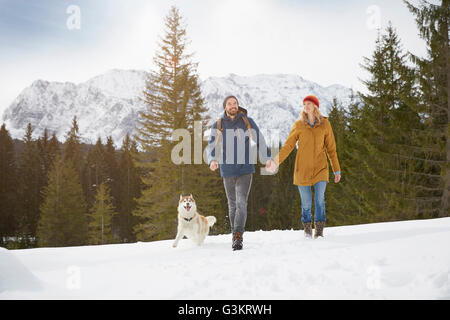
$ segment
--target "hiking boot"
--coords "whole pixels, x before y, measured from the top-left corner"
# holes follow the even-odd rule
[[[306,238],[312,238],[312,223],[310,222],[303,223],[302,221],[304,229],[304,234]]]
[[[315,222],[315,230],[314,237],[316,240],[319,236],[322,237],[323,237],[323,231],[325,224],[325,222],[323,221],[319,221]]]
[[[242,250],[243,244],[243,240],[242,233],[240,232],[236,232],[234,233],[233,234],[233,238],[232,247],[233,251],[238,250]]]

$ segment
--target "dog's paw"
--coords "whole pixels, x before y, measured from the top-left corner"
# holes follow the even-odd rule
[[[177,244],[175,243],[171,246],[174,248],[178,247],[177,246]]]

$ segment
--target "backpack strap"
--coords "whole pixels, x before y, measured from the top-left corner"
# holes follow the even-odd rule
[[[218,142],[221,134],[223,130],[222,125],[222,118],[219,118],[217,122],[217,127],[216,132],[217,130],[217,136],[215,141],[215,145],[217,145]],[[242,116],[242,118],[248,130],[250,139],[253,140],[252,132],[251,130],[251,126],[246,116]]]
[[[217,122],[217,127],[216,132],[217,130],[217,136],[215,141],[215,145],[217,145],[218,142],[221,134],[223,130],[222,125],[222,118],[219,118]]]
[[[246,116],[242,116],[242,118],[246,126],[249,133],[250,139],[254,140],[253,139],[251,130],[251,126]]]

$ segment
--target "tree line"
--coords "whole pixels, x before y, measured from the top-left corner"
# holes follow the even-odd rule
[[[151,71],[142,98],[147,108],[139,114],[135,135],[126,137],[120,150],[115,150],[111,136],[104,146],[99,138],[96,145],[82,147],[76,117],[64,143],[59,143],[54,135],[32,140],[30,124],[24,138],[22,151],[16,157],[13,143],[4,125],[0,131],[0,240],[5,247],[11,238],[15,247],[80,245],[169,239],[175,237],[177,220],[176,209],[180,194],[194,194],[200,213],[217,216],[218,221],[210,233],[230,233],[226,199],[222,180],[218,172],[211,172],[207,165],[175,164],[171,161],[171,152],[176,144],[171,135],[177,128],[187,128],[194,137],[194,121],[212,122],[207,118],[197,72],[197,64],[186,50],[188,41],[185,24],[177,7],[172,7],[165,21],[165,31],[154,58],[156,68]],[[327,115],[335,135],[342,176],[341,183],[334,184],[332,170],[325,197],[328,226],[442,217],[449,216],[450,164],[449,115],[449,0],[443,0],[440,6],[422,2],[418,7],[404,2],[416,19],[418,30],[427,47],[427,57],[421,58],[405,50],[392,23],[378,33],[374,51],[360,66],[368,72],[368,78],[363,80],[367,92],[352,92],[348,107],[335,99]],[[248,201],[247,230],[300,229],[301,203],[297,188],[292,183],[295,155],[293,151],[273,176],[260,175],[257,167]]]
[[[49,137],[47,129],[37,140],[32,138],[32,125],[28,124],[25,135],[20,144],[14,143],[4,123],[0,130],[0,169],[1,173],[0,212],[0,245],[12,248],[26,248],[38,246],[63,246],[112,243],[135,241],[133,226],[133,217],[131,213],[135,206],[135,199],[141,192],[140,174],[133,162],[133,154],[137,152],[136,142],[128,135],[124,138],[121,149],[117,150],[111,137],[107,137],[105,145],[99,137],[95,145],[82,144],[76,116],[63,144],[59,142],[55,134]]]

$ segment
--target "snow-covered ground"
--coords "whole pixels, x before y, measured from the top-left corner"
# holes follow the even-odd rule
[[[231,299],[450,299],[450,218],[383,223],[325,228],[325,239],[304,239],[302,231],[288,230],[248,232],[244,233],[244,251],[231,251],[231,235],[209,236],[199,248],[187,239],[182,240],[177,248],[172,248],[172,240],[146,243],[58,248],[45,248],[9,251],[0,247],[0,299]]]

